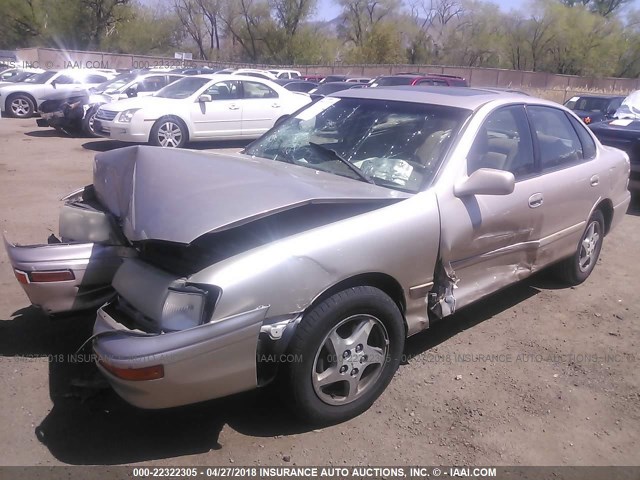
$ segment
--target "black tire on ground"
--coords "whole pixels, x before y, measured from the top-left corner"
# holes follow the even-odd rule
[[[187,143],[188,137],[188,130],[185,124],[180,118],[173,116],[167,116],[159,119],[155,122],[150,132],[149,143],[152,145],[170,148],[181,148]]]
[[[7,99],[6,108],[9,115],[16,118],[29,118],[33,116],[35,112],[35,104],[33,100],[29,95],[18,93],[10,95]]]
[[[315,424],[334,424],[353,418],[368,409],[387,387],[399,365],[404,348],[405,332],[403,317],[396,303],[381,290],[368,286],[358,286],[339,292],[321,302],[306,314],[297,328],[291,342],[288,356],[282,372],[284,392],[295,413],[303,420]]]
[[[82,129],[83,133],[90,137],[99,137],[99,135],[95,132],[94,127],[94,122],[95,116],[99,107],[100,106],[94,106],[88,110],[85,115],[81,122]]]
[[[557,265],[555,271],[557,276],[563,281],[570,285],[577,285],[585,281],[589,276],[593,270],[597,262],[602,247],[604,235],[604,217],[601,210],[596,210],[592,215],[589,220],[575,252],[572,256],[564,260]]]

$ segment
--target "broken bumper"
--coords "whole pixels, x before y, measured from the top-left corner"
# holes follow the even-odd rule
[[[114,274],[129,249],[125,247],[107,246],[92,243],[54,244],[21,246],[12,244],[4,238],[5,247],[16,277],[32,303],[48,313],[54,313],[88,309],[97,307],[113,296],[113,290],[110,284]]]
[[[98,310],[94,333],[93,347],[98,359],[97,365],[119,395],[128,402],[140,408],[155,409],[174,407],[217,398],[252,389],[257,386],[256,354],[258,338],[268,307],[263,307],[185,330],[162,334],[149,334],[128,328],[125,324],[129,324],[127,318],[119,318],[122,313],[108,304]],[[153,372],[150,377],[134,379],[136,372]]]

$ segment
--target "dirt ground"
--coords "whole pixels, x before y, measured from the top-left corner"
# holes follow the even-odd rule
[[[169,411],[142,411],[128,405],[113,392],[91,383],[96,370],[92,363],[66,360],[91,333],[92,315],[50,320],[32,308],[13,275],[4,248],[0,254],[0,465],[116,464],[189,465],[395,465],[636,465],[640,464],[640,294],[640,211],[637,200],[618,229],[606,238],[600,261],[589,281],[576,288],[562,288],[544,272],[452,317],[407,341],[407,358],[388,389],[368,412],[344,424],[318,430],[302,425],[285,410],[271,392],[256,392]],[[91,182],[93,154],[118,146],[108,140],[64,137],[52,130],[37,128],[34,120],[0,119],[0,230],[19,243],[45,242],[49,233],[56,233],[60,196]],[[198,149],[241,148],[238,144],[205,144]]]

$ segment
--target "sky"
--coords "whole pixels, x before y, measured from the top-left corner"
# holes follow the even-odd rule
[[[335,0],[319,0],[317,10],[313,20],[331,20],[340,14],[340,8]],[[508,11],[515,8],[518,8],[525,4],[527,0],[493,0],[493,2],[499,5],[503,10]]]

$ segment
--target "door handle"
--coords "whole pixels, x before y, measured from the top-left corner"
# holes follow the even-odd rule
[[[593,175],[590,180],[590,185],[593,187],[597,186],[599,183],[599,176],[597,175]]]
[[[279,108],[281,105],[278,103],[274,103],[270,106],[272,106],[272,108]]]
[[[543,203],[543,194],[541,193],[537,193],[530,196],[528,202],[530,208],[536,208],[542,205]]]
[[[230,104],[228,108],[231,110],[238,110],[240,107],[239,106],[235,104]]]

